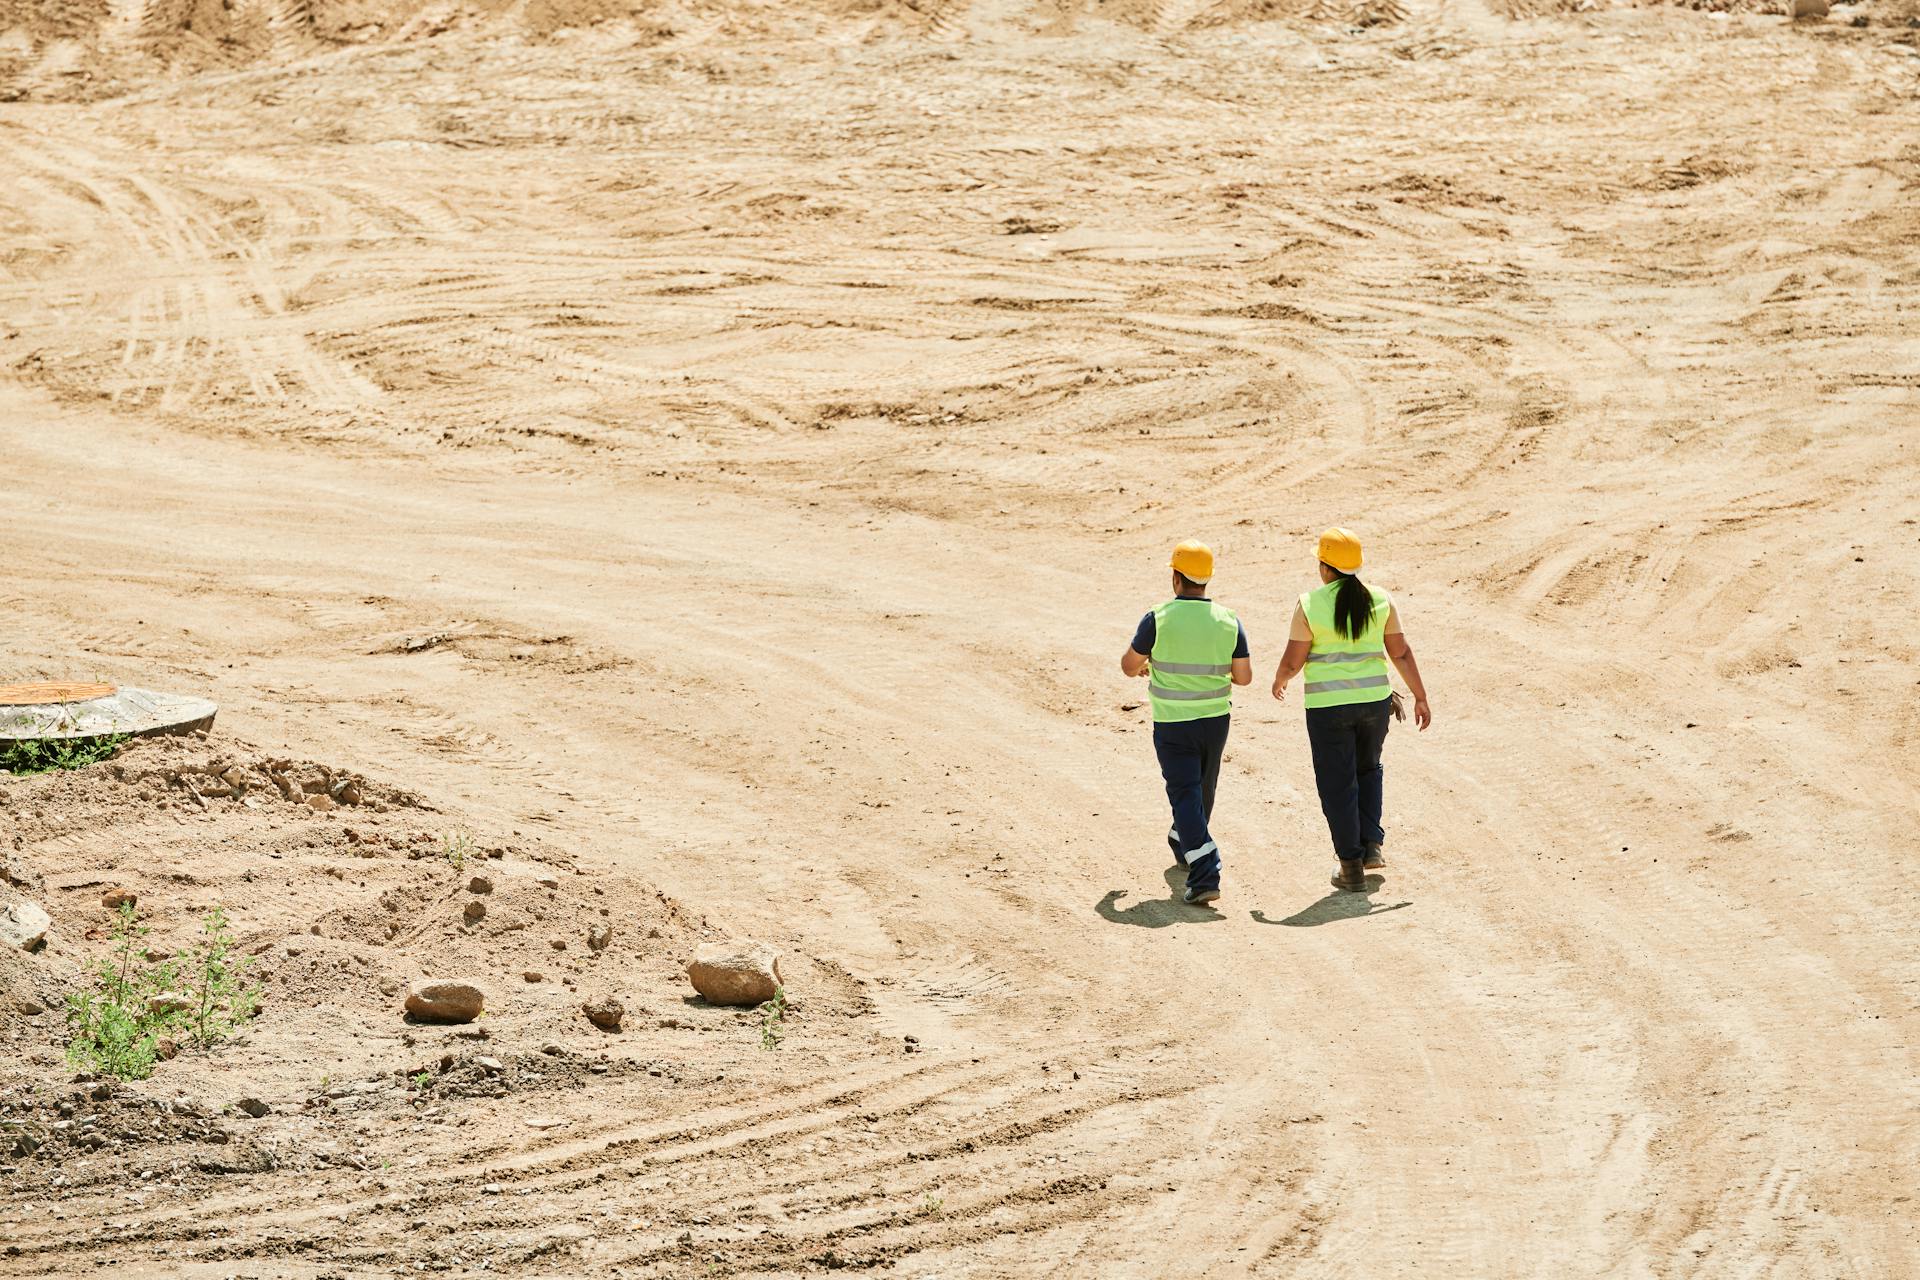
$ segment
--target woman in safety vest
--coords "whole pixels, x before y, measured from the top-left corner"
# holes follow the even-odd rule
[[[1331,884],[1344,891],[1363,891],[1366,871],[1384,869],[1381,750],[1393,715],[1404,717],[1390,686],[1386,660],[1390,657],[1413,695],[1416,727],[1426,730],[1432,719],[1423,682],[1389,594],[1360,582],[1361,544],[1351,531],[1335,526],[1321,535],[1317,550],[1322,587],[1299,596],[1286,648],[1273,681],[1272,696],[1283,701],[1288,683],[1304,669],[1306,721],[1317,788],[1339,864]]]

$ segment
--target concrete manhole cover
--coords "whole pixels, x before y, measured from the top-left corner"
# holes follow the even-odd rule
[[[211,728],[217,710],[216,703],[203,699],[121,686],[61,682],[0,685],[0,742],[35,739],[73,739],[115,734],[183,733]]]

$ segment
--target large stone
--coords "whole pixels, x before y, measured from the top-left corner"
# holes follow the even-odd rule
[[[150,1014],[157,1017],[164,1017],[171,1014],[188,1012],[195,1008],[195,1000],[185,992],[169,991],[153,995],[148,998],[148,1009]]]
[[[779,968],[779,953],[772,946],[748,940],[701,943],[687,973],[695,989],[711,1003],[725,1005],[757,1005],[772,999],[782,981]]]
[[[478,987],[468,983],[449,981],[426,981],[409,986],[404,1002],[404,1012],[422,1021],[449,1023],[467,1023],[480,1016],[484,1008],[484,994]]]
[[[35,903],[24,899],[20,899],[0,907],[0,946],[32,951],[40,946],[51,923],[49,915]]]
[[[608,1031],[619,1031],[625,1010],[620,1001],[610,995],[602,995],[582,1003],[582,1009],[586,1016],[595,1026]]]

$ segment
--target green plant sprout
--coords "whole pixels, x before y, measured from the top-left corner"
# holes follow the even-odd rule
[[[785,1036],[784,1021],[787,1010],[787,1002],[783,985],[777,985],[773,998],[760,1006],[762,1015],[761,1032],[761,1048],[766,1051],[772,1051],[778,1048]]]

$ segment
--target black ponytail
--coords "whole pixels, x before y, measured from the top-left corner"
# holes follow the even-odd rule
[[[1339,584],[1335,599],[1334,618],[1336,631],[1350,640],[1357,640],[1370,623],[1374,607],[1374,599],[1371,592],[1354,574],[1339,574],[1337,580]]]

